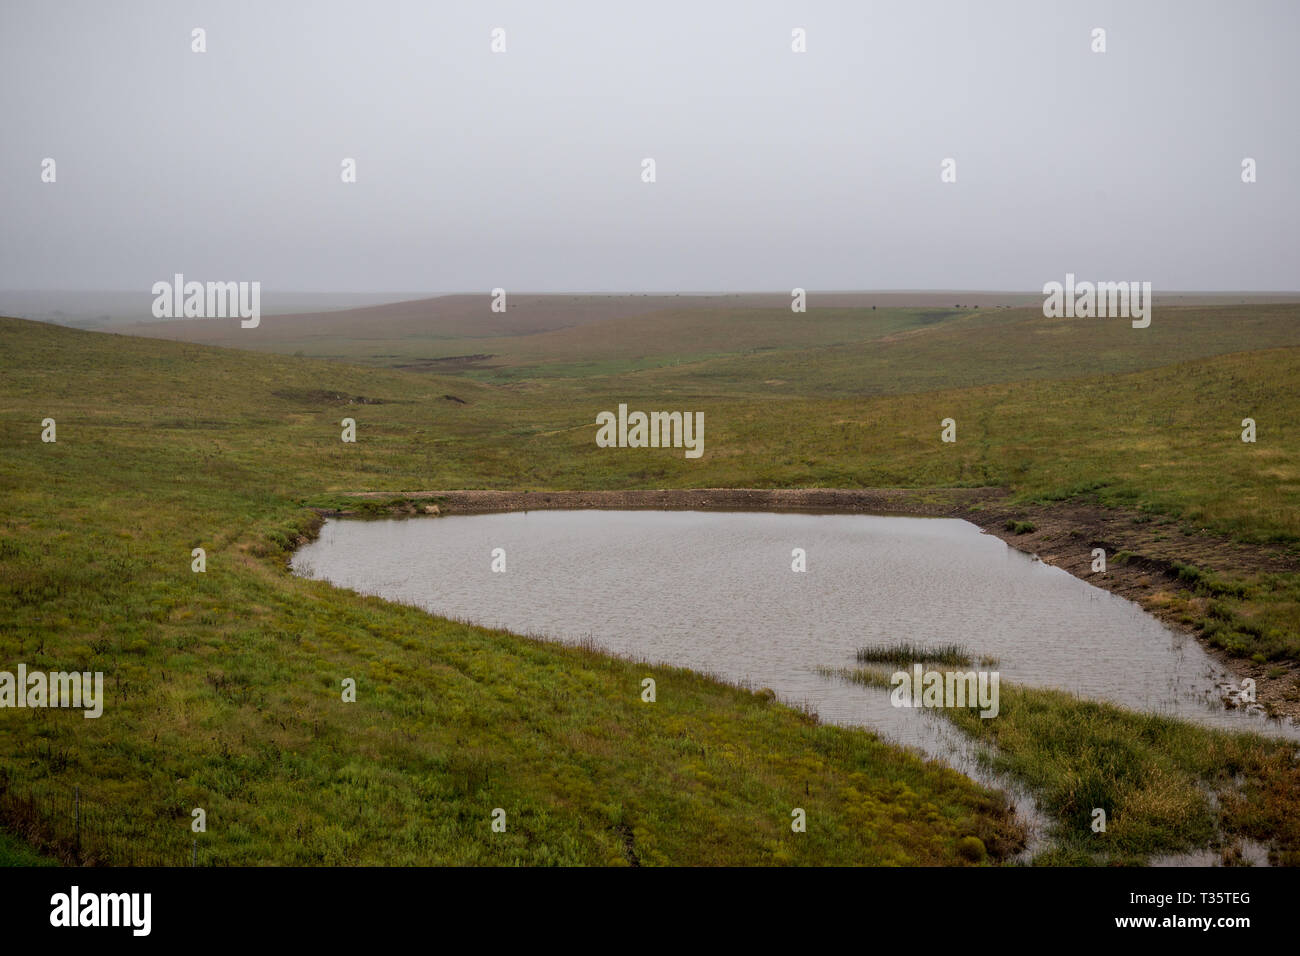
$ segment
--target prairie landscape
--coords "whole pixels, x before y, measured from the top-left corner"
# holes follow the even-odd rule
[[[8,927],[126,931],[184,941],[279,928],[293,943],[406,926],[418,932],[449,911],[504,913],[525,933],[582,900],[587,917],[672,914],[722,883],[835,903],[831,884],[903,932],[932,920],[935,898],[960,899],[1024,936],[1039,917],[1061,930],[1285,926],[1288,900],[1273,868],[1300,866],[1300,133],[1294,121],[1296,3],[823,2],[384,4],[5,0],[0,13],[0,762],[0,862]],[[511,868],[602,868],[507,885]]]
[[[135,336],[89,332],[17,319],[0,321],[3,653],[36,669],[104,671],[111,720],[52,710],[5,723],[5,828],[54,860],[112,863],[199,852],[206,863],[956,864],[1024,861],[1025,833],[1007,795],[858,729],[831,725],[756,688],[458,622],[290,574],[287,559],[330,516],[474,513],[523,507],[641,507],[637,492],[663,490],[669,508],[753,507],[714,489],[753,489],[762,510],[879,511],[956,516],[1137,602],[1258,683],[1261,708],[1286,721],[1300,702],[1299,303],[1218,298],[1159,307],[1148,330],[1100,320],[1044,318],[1040,307],[959,292],[950,304],[831,294],[798,316],[760,295],[679,303],[675,297],[520,297],[519,315],[492,316],[487,297],[452,297],[308,318],[267,316],[258,330],[221,320],[138,325]],[[1231,863],[1250,842],[1276,864],[1300,861],[1300,775],[1287,740],[1209,729],[1045,689],[1006,688],[1000,720],[951,719],[993,747],[998,770],[1032,791],[1051,823],[1037,863],[1137,862],[1199,850]],[[708,450],[696,461],[669,450],[611,453],[593,442],[596,412],[619,404],[704,410]],[[75,786],[97,826],[79,841],[43,807]],[[494,840],[482,822],[497,807],[511,806],[511,828]],[[189,807],[222,821],[190,846]],[[363,690],[365,706],[340,705],[337,686],[349,674]],[[1106,807],[1113,825],[1100,839],[1086,825],[1092,807]],[[788,807],[801,806],[818,825],[792,835]],[[637,697],[646,673],[662,688],[653,709]],[[1088,573],[1093,546],[1112,556],[1106,574]],[[1258,420],[1258,442],[1240,441],[1244,417]],[[957,420],[957,442],[939,441],[942,419]],[[356,420],[357,442],[339,441],[342,418]],[[57,442],[41,442],[42,419],[57,421]],[[191,572],[191,551],[205,549],[206,573]]]

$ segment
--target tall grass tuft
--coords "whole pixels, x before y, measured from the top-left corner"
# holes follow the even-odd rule
[[[970,665],[973,660],[973,655],[968,649],[958,644],[948,644],[929,647],[909,642],[899,642],[892,644],[867,645],[859,649],[856,656],[857,661],[863,663],[884,663],[902,665],[914,663],[932,663],[944,665]]]

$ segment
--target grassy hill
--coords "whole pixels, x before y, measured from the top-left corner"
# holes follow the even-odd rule
[[[485,386],[0,320],[0,594],[2,659],[35,668],[103,670],[110,695],[101,719],[58,710],[0,712],[0,751],[12,793],[77,785],[99,821],[103,859],[113,861],[113,848],[141,844],[188,856],[191,808],[206,808],[210,829],[199,838],[202,861],[224,863],[953,863],[960,840],[976,836],[992,852],[1007,853],[1019,839],[1000,797],[862,733],[817,725],[802,713],[685,671],[653,668],[450,622],[288,575],[282,550],[312,521],[302,497],[334,488],[476,481],[472,448],[509,440],[511,396]],[[361,441],[354,447],[338,442],[338,418],[360,415]],[[640,681],[657,678],[658,702],[640,702]],[[342,678],[358,681],[358,703],[340,702]],[[58,442],[40,442],[40,420],[57,420]],[[189,570],[193,547],[207,549],[207,573]],[[794,807],[808,812],[808,833],[789,830]],[[506,809],[508,831],[492,833],[491,812]],[[33,824],[59,854],[68,848]],[[442,398],[452,388],[468,405]],[[32,825],[20,812],[9,825]]]
[[[1300,538],[1300,309],[1281,305],[1160,312],[1142,333],[1114,323],[1050,322],[1025,310],[850,310],[813,318],[807,336],[776,312],[710,314],[693,345],[686,312],[608,320],[591,339],[559,330],[504,338],[500,368],[432,374],[95,333],[0,318],[0,655],[33,668],[104,670],[111,694],[101,720],[55,711],[0,712],[0,752],[11,778],[86,792],[114,838],[189,848],[191,808],[209,811],[202,859],[225,863],[746,863],[958,863],[961,839],[974,835],[998,855],[1017,844],[1000,797],[854,731],[819,726],[798,712],[683,671],[652,668],[446,621],[288,575],[285,554],[317,518],[306,506],[350,490],[608,488],[1005,486],[1023,503],[1088,496],[1101,504],[1293,553]],[[1289,666],[1300,654],[1300,574],[1259,572],[1206,595],[1195,613],[1219,615],[1224,646]],[[618,405],[705,411],[705,457],[693,462],[672,451],[614,452],[594,446],[595,413]],[[657,677],[659,703],[640,703],[640,679]],[[790,833],[791,808],[808,810],[808,834]],[[1241,418],[1258,420],[1258,444],[1239,441]],[[339,442],[342,417],[357,419],[357,445]],[[939,442],[940,419],[957,419],[957,444]],[[358,680],[358,703],[340,702],[341,678]],[[41,419],[57,419],[58,443],[41,443]],[[207,573],[189,571],[193,547],[207,549]],[[490,832],[493,808],[507,809],[507,833]]]

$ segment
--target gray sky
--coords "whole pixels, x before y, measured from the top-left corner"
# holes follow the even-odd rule
[[[1300,216],[1299,3],[1233,2],[653,2],[192,2],[4,0],[0,12],[0,289],[146,289],[161,278],[261,281],[266,288],[331,291],[648,291],[913,288],[1036,289],[1070,271],[1085,279],[1150,281],[1159,289],[1297,289]],[[1242,157],[1258,161],[1258,183],[1241,183]],[[340,182],[342,158],[357,159],[358,183]],[[207,29],[207,53],[191,53],[191,28]],[[507,53],[490,53],[490,30],[506,29]],[[791,53],[792,28],[807,29],[807,53]],[[1107,53],[1090,52],[1092,28],[1106,28]],[[940,182],[940,162],[957,159],[957,183]],[[657,183],[641,183],[642,158],[656,159]],[[57,160],[57,183],[41,183],[43,158]]]

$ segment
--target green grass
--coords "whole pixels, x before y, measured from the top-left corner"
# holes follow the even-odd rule
[[[1020,687],[1001,681],[999,689],[999,712],[996,719],[981,718],[979,707],[937,709],[969,736],[990,746],[979,756],[994,772],[1017,779],[1030,790],[1052,823],[1051,846],[1034,859],[1038,865],[1142,865],[1159,855],[1206,849],[1231,850],[1247,838],[1268,845],[1272,865],[1300,865],[1300,822],[1295,814],[1300,785],[1295,743],[1244,733],[1229,733],[1155,715],[1138,713],[1061,691]],[[878,668],[834,672],[864,686],[887,690],[892,686],[888,674]],[[1105,830],[1094,829],[1098,810],[1104,811]]]
[[[1230,597],[1243,598],[1249,596],[1250,590],[1245,584],[1224,581],[1217,576],[1193,565],[1178,563],[1174,569],[1179,580],[1185,583],[1195,591],[1215,597]]]
[[[1270,844],[1273,865],[1300,865],[1300,830],[1294,810],[1300,775],[1295,744],[1248,734],[1227,733],[1081,699],[1064,692],[1014,687],[1001,683],[998,719],[982,720],[977,713],[956,709],[942,711],[966,732],[993,745],[992,768],[1022,780],[1036,794],[1043,809],[1056,821],[1057,846],[1036,861],[1045,864],[1100,863],[1139,864],[1158,854],[1181,852],[1210,845],[1227,848],[1244,838]],[[1096,809],[1105,810],[1105,832],[1093,831]]]
[[[916,663],[932,663],[955,666],[970,664],[973,658],[969,650],[959,644],[951,644],[929,647],[907,642],[864,646],[857,651],[856,658],[861,663],[887,663],[901,665]]]
[[[1006,852],[1016,841],[1001,797],[859,731],[819,725],[800,712],[687,671],[650,667],[446,621],[289,575],[285,551],[317,520],[301,501],[348,488],[483,484],[478,468],[503,476],[516,466],[512,394],[461,382],[84,333],[0,320],[0,496],[0,602],[5,618],[0,654],[33,668],[103,670],[109,694],[104,717],[91,721],[65,711],[32,711],[0,721],[0,753],[15,776],[80,789],[110,839],[152,845],[185,844],[194,806],[209,813],[199,853],[210,863],[960,864],[959,842],[970,835]],[[360,443],[339,443],[338,419],[358,417]],[[640,702],[640,681],[649,674],[659,682],[655,705]],[[40,420],[58,419],[58,443],[39,442]],[[492,834],[489,815],[496,806],[507,810],[507,832]],[[342,678],[357,679],[358,703],[340,701]],[[189,570],[193,547],[207,549],[207,573]],[[808,811],[808,833],[789,830],[794,807]],[[472,403],[466,407],[442,400],[450,390]],[[359,394],[382,404],[348,403]]]
[[[7,833],[0,832],[0,867],[46,867],[59,865],[56,861],[35,851],[23,840]]]
[[[0,318],[0,655],[36,668],[105,670],[109,712],[97,722],[54,710],[0,720],[0,753],[24,774],[80,787],[122,838],[186,837],[191,807],[208,809],[207,859],[228,863],[809,863],[962,862],[972,835],[994,850],[1011,846],[999,797],[853,730],[816,726],[798,712],[685,672],[651,668],[457,624],[290,576],[285,554],[316,519],[308,507],[352,490],[757,487],[923,487],[1005,485],[1023,502],[1086,491],[1103,503],[1220,531],[1244,541],[1300,542],[1300,382],[1293,307],[1192,315],[1185,334],[1146,339],[1095,324],[1039,328],[1023,314],[963,313],[893,339],[884,327],[863,330],[865,346],[838,343],[830,325],[820,350],[783,350],[684,364],[661,352],[654,368],[625,372],[635,355],[614,356],[608,378],[438,376],[99,334]],[[1289,573],[1228,582],[1210,567],[1193,583],[1223,607],[1216,638],[1244,656],[1300,659],[1300,581]],[[705,457],[595,448],[595,414],[618,405],[705,411]],[[1258,444],[1239,442],[1239,420],[1249,414],[1261,424]],[[558,345],[517,362],[558,363],[570,353]],[[659,703],[639,703],[640,678],[658,678]],[[510,815],[506,834],[491,834],[488,815],[498,805]],[[360,701],[340,703],[339,680],[357,678]],[[790,833],[792,807],[809,810],[808,834]],[[939,442],[940,419],[958,419],[958,443]],[[342,417],[357,419],[358,444],[338,441]],[[190,550],[207,549],[208,573],[190,573]],[[44,417],[58,420],[58,443],[39,441]],[[741,328],[736,317],[718,322],[717,339]]]
[[[1011,382],[1077,379],[1093,375],[1117,375],[1225,354],[1300,346],[1300,304],[1225,304],[1213,306],[1158,306],[1150,328],[1135,331],[1125,322],[1044,318],[1040,308],[991,309],[818,307],[815,295],[809,312],[795,315],[784,308],[753,307],[677,308],[662,299],[649,313],[591,321],[586,298],[574,300],[573,321],[530,325],[531,307],[494,316],[477,299],[468,315],[425,306],[393,322],[380,315],[355,320],[322,336],[318,323],[282,326],[272,317],[258,336],[236,328],[181,323],[173,331],[236,348],[262,348],[382,367],[404,365],[447,356],[492,355],[458,374],[496,384],[527,382],[564,387],[572,393],[602,394],[633,379],[666,391],[752,397],[850,397],[927,392]]]

